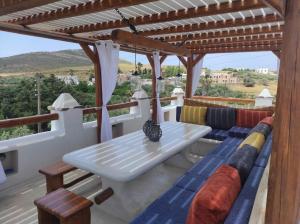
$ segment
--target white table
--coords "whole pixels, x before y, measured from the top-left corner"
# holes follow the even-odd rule
[[[175,168],[168,166],[163,162],[178,154],[199,139],[211,131],[211,127],[175,122],[164,122],[161,126],[163,134],[159,142],[151,142],[144,134],[142,130],[99,144],[69,153],[64,156],[63,160],[67,163],[100,176],[102,183],[102,190],[111,187],[114,192],[113,196],[100,205],[94,208],[120,219],[127,223],[131,220],[156,198],[172,186],[177,178],[182,174],[183,170],[171,170]]]
[[[177,122],[164,122],[161,127],[163,133],[159,142],[151,142],[145,135],[142,130],[108,141],[104,143],[98,144],[76,151],[67,154],[62,158],[65,162],[82,169],[103,177],[117,181],[123,182],[130,181],[134,179],[167,159],[183,150],[187,146],[191,144],[199,138],[204,136],[211,131],[211,127]]]

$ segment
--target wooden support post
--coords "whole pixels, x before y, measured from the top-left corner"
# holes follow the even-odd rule
[[[154,61],[152,55],[148,54],[147,53],[147,57],[152,69],[152,100],[152,121],[155,123],[157,123],[157,110],[156,89],[156,77],[154,65]]]
[[[266,224],[281,224],[292,223],[296,224],[300,223],[300,143],[299,139],[300,127],[300,87],[300,44],[299,40],[300,34],[300,28],[299,24],[300,16],[300,0],[288,0],[285,18],[284,35],[283,45],[281,57],[281,65],[279,78],[275,122],[274,127],[273,146],[270,171],[266,217]]]
[[[281,51],[279,50],[274,51],[276,50],[272,51],[278,58],[279,60],[281,56]]]
[[[95,45],[93,51],[87,44],[83,43],[80,43],[80,45],[83,50],[93,63],[94,65],[95,78],[96,94],[96,106],[97,108],[101,108],[102,104],[103,104],[102,93],[102,85],[101,74],[101,70],[98,52]],[[101,141],[101,134],[102,114],[102,109],[100,109],[97,112],[97,140],[99,144]]]

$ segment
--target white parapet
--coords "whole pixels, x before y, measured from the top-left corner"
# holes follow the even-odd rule
[[[267,107],[272,106],[273,102],[273,96],[271,95],[269,90],[267,89],[263,89],[261,93],[256,97],[255,102],[255,107]]]

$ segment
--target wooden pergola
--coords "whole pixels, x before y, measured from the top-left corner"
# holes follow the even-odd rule
[[[300,28],[299,24],[300,16],[300,0],[112,0],[0,0],[0,30],[22,34],[71,42],[79,44],[94,64],[96,76],[97,107],[102,106],[101,89],[101,71],[95,44],[96,40],[106,40],[111,39],[120,44],[122,50],[132,52],[136,49],[137,53],[146,55],[153,67],[152,51],[156,49],[161,52],[161,64],[168,55],[177,55],[187,69],[187,75],[186,97],[190,98],[192,94],[192,74],[193,66],[207,54],[211,53],[265,51],[272,51],[281,61],[281,65],[277,98],[276,112],[268,196],[266,223],[299,223],[300,217],[300,154],[300,143],[297,138],[300,132],[300,97],[300,66]],[[128,24],[134,25],[137,30],[136,34],[131,33]],[[127,20],[121,19],[116,9],[120,11]],[[98,114],[98,124],[101,123],[101,109]],[[157,79],[153,78],[154,86]],[[156,96],[153,90],[153,98]]]

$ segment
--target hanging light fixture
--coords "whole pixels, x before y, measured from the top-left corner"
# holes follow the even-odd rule
[[[165,85],[164,78],[160,75],[157,79],[156,83],[157,87],[157,91],[159,94],[165,91]]]
[[[137,55],[136,46],[135,44],[134,58],[135,56],[134,67],[135,65],[134,70],[131,75],[134,77],[131,78],[133,89],[133,91],[140,91],[142,86],[141,83],[140,73],[138,72],[137,65]]]

